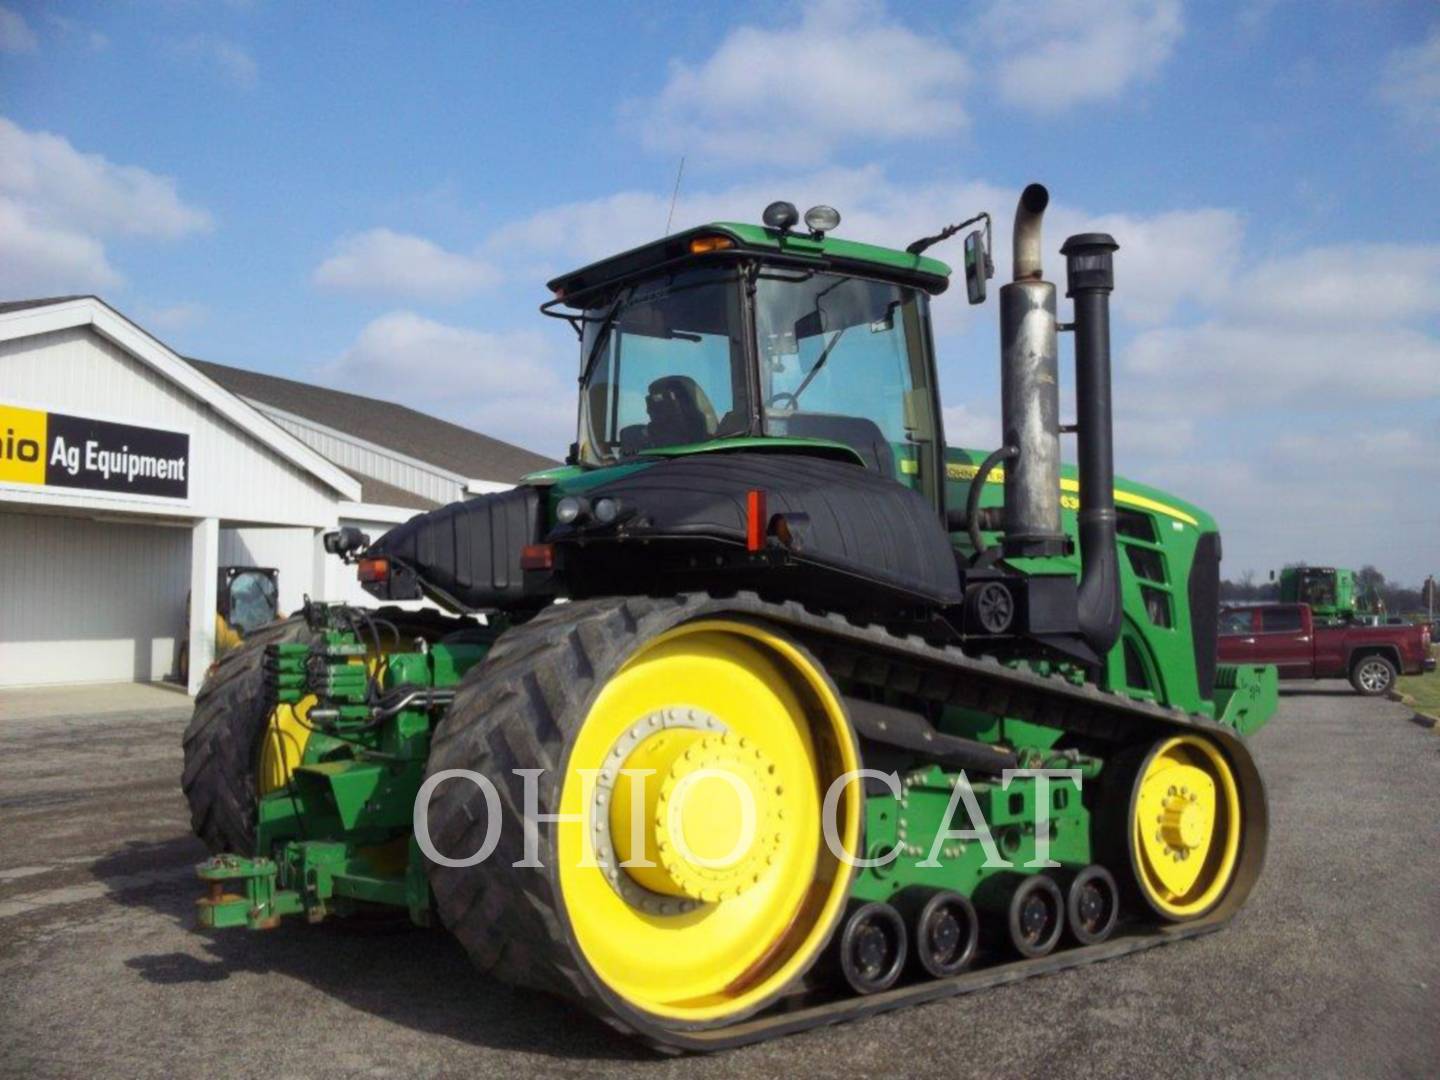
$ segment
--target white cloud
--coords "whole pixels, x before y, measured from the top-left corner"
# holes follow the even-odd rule
[[[1212,208],[1160,212],[1152,215],[1116,214],[1088,215],[1062,203],[1048,213],[1046,234],[1054,239],[1049,249],[1056,252],[1065,237],[1084,231],[1109,232],[1121,246],[1116,258],[1115,310],[1118,316],[1138,323],[1155,324],[1170,318],[1180,304],[1214,304],[1228,293],[1241,258],[1244,227],[1240,215],[1232,210]],[[1052,280],[1063,281],[1064,263],[1058,253],[1050,255],[1046,270]]]
[[[1421,44],[1393,50],[1386,59],[1379,87],[1379,95],[1404,121],[1440,134],[1440,25]]]
[[[1055,113],[1080,104],[1114,100],[1137,84],[1153,78],[1169,59],[1184,30],[1180,0],[1109,0],[1101,5],[1085,0],[993,0],[980,22],[982,40],[993,41],[999,50],[997,79],[1000,98],[1013,105],[1040,113]]]
[[[61,293],[96,291],[117,286],[123,279],[110,263],[103,246],[98,240],[81,232],[36,221],[20,202],[0,195],[0,296],[30,298]]]
[[[427,239],[381,227],[342,238],[334,252],[313,273],[315,284],[339,290],[397,295],[433,300],[457,299],[492,286],[500,280],[500,273],[491,263],[479,257],[447,251]]]
[[[382,387],[384,396],[558,458],[574,436],[575,394],[573,380],[562,377],[561,366],[566,360],[552,336],[537,332],[488,332],[439,322],[408,311],[397,311],[379,317],[366,325],[346,352],[316,373],[332,385],[375,393]]]
[[[1203,321],[1168,325],[1139,334],[1122,353],[1125,371],[1136,378],[1147,406],[1161,412],[1243,413],[1272,408],[1345,411],[1385,402],[1418,402],[1440,398],[1440,341],[1427,321],[1440,312],[1440,245],[1352,244],[1314,247],[1259,262],[1224,280],[1218,295],[1209,296]]]
[[[48,292],[114,288],[122,282],[122,275],[110,264],[103,240],[116,235],[173,239],[211,228],[209,213],[180,199],[174,180],[139,167],[112,163],[101,155],[80,153],[63,136],[26,130],[0,116],[0,287],[9,295],[41,295]]]
[[[200,66],[207,67],[226,81],[244,90],[254,89],[258,82],[258,65],[250,54],[240,45],[228,39],[212,34],[197,34],[177,41],[174,46],[176,54]]]
[[[114,164],[101,155],[81,153],[63,136],[23,129],[0,116],[0,193],[22,202],[38,220],[102,234],[152,236],[175,238],[212,227],[209,213],[180,199],[174,180],[136,166]]]
[[[1002,441],[998,409],[990,402],[982,403],[975,409],[968,402],[944,405],[942,412],[946,439],[948,445],[979,449],[999,447]]]
[[[803,5],[799,21],[775,28],[743,26],[731,31],[708,58],[696,65],[673,62],[667,83],[654,100],[633,103],[627,111],[649,147],[693,156],[766,161],[781,165],[821,160],[842,140],[889,141],[930,138],[962,129],[968,121],[960,96],[970,79],[970,65],[963,54],[943,41],[913,32],[886,16],[883,5],[862,0],[814,0]]]
[[[1141,333],[1124,353],[1124,370],[1137,379],[1148,406],[1164,415],[1242,413],[1273,407],[1303,410],[1358,410],[1370,404],[1428,400],[1440,396],[1440,341],[1420,331],[1399,327],[1314,328],[1209,321],[1195,326],[1169,327]]]
[[[1287,321],[1307,323],[1389,323],[1440,313],[1440,245],[1346,244],[1310,248],[1293,255],[1270,259],[1244,275],[1235,284],[1229,308],[1255,321]]]
[[[0,6],[0,53],[33,53],[38,51],[38,39],[22,13],[6,6]]]

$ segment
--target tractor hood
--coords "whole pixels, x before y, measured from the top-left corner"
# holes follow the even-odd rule
[[[908,594],[938,606],[960,601],[958,568],[949,539],[931,505],[914,491],[849,459],[801,454],[765,453],[758,447],[727,454],[701,453],[668,457],[640,469],[615,470],[572,498],[577,515],[570,524],[557,525],[545,538],[557,545],[634,547],[637,562],[653,571],[672,554],[681,553],[703,565],[717,566],[716,556],[734,573],[743,575],[748,568],[763,574],[773,555],[782,553],[788,564],[836,573],[850,580]],[[586,594],[593,591],[587,582],[575,582]]]
[[[524,606],[527,599],[525,571],[521,564],[524,547],[539,541],[545,522],[543,491],[530,485],[504,492],[482,496],[422,513],[385,533],[368,548],[360,565],[362,587],[383,601],[413,599],[426,596],[456,611]]]
[[[716,565],[717,556],[733,574],[769,574],[777,557],[791,565],[839,575],[857,584],[907,594],[930,604],[951,605],[960,601],[957,567],[948,537],[929,503],[915,492],[862,466],[847,447],[825,447],[821,453],[778,454],[769,445],[643,458],[598,471],[552,470],[511,491],[486,495],[417,515],[371,543],[359,565],[365,590],[384,601],[427,597],[455,610],[521,609],[540,606],[556,595],[598,595],[633,587],[636,576],[654,580],[662,564]],[[616,516],[605,521],[597,511],[602,499],[622,508]],[[581,507],[568,521],[558,512],[566,500]]]

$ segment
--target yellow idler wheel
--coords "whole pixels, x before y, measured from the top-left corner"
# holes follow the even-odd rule
[[[256,774],[257,794],[262,797],[287,786],[293,770],[302,760],[311,731],[305,722],[309,711],[316,704],[316,698],[311,694],[294,706],[281,705],[272,710],[265,728]]]
[[[1144,897],[1158,913],[1177,921],[1199,917],[1212,909],[1223,898],[1235,875],[1244,822],[1238,786],[1229,762],[1216,745],[1200,735],[1180,735],[1161,741],[1148,756],[1138,772],[1132,800],[1131,847],[1137,883]]]
[[[736,1019],[769,1001],[809,966],[827,939],[848,894],[850,871],[829,852],[822,833],[822,803],[834,777],[859,767],[853,737],[833,687],[810,658],[784,637],[757,624],[711,618],[678,626],[646,643],[602,686],[574,737],[564,778],[557,849],[559,891],[578,946],[600,983],[635,1011],[663,1022],[706,1025]],[[851,782],[840,802],[839,837],[846,851],[858,851],[861,787]]]

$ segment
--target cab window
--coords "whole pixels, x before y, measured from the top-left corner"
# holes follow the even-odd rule
[[[1251,633],[1253,625],[1251,610],[1232,610],[1222,612],[1218,627],[1218,633],[1223,636],[1230,635],[1243,635]]]
[[[1297,608],[1287,607],[1268,609],[1262,609],[1261,616],[1261,633],[1281,633],[1296,632],[1302,630],[1303,622],[1301,611]]]
[[[585,313],[582,340],[583,371],[578,447],[581,462],[600,466],[650,450],[695,444],[746,432],[748,424],[746,353],[741,327],[738,277],[733,269],[702,268],[645,280]]]
[[[936,439],[929,381],[927,315],[923,294],[895,284],[816,272],[793,272],[771,267],[758,274],[755,314],[761,397],[766,434],[796,438],[824,439],[850,446],[870,468],[925,491],[932,485],[930,453]]]

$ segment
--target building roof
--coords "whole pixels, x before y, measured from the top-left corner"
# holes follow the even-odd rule
[[[0,314],[31,309],[83,299],[100,299],[92,295],[84,294],[70,295],[46,298],[10,301],[0,302]]]
[[[441,504],[410,491],[373,477],[351,470],[345,471],[361,484],[360,502],[370,504],[377,504],[424,511],[438,508]]]
[[[199,371],[238,396],[314,422],[430,464],[465,478],[514,483],[529,473],[554,466],[557,462],[538,454],[398,404],[238,368],[187,358]],[[362,482],[372,484],[376,481],[361,477]]]

